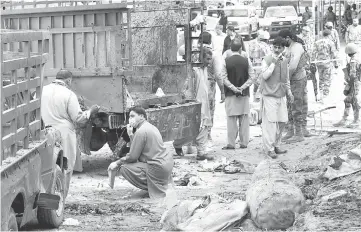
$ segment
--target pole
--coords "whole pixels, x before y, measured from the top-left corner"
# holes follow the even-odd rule
[[[341,9],[341,0],[339,0],[339,23],[338,32],[340,36],[341,32],[341,28],[342,22],[342,17],[341,12],[342,14]]]

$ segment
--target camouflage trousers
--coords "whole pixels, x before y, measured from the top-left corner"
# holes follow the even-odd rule
[[[324,64],[320,65],[317,65],[317,67],[319,74],[319,85],[320,93],[325,97],[329,95],[329,90],[331,85],[332,79],[332,68],[333,68],[332,64]]]
[[[301,80],[294,81],[293,79],[290,83],[291,85],[291,91],[294,97],[294,101],[291,105],[288,101],[288,110],[289,126],[288,124],[289,129],[294,127],[296,132],[297,133],[301,133],[303,127],[304,129],[307,125],[308,101],[307,82],[307,78],[304,78]]]
[[[345,99],[344,100],[345,105],[344,116],[345,120],[349,115],[349,114],[351,107],[352,107],[354,115],[354,120],[358,120],[359,118],[359,112],[361,108],[361,104],[360,85],[361,85],[360,81],[356,81],[358,82],[353,83],[353,86],[351,86],[350,92],[347,94]]]

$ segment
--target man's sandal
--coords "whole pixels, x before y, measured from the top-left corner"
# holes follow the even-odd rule
[[[235,147],[233,147],[228,145],[224,147],[222,147],[222,150],[235,150]]]

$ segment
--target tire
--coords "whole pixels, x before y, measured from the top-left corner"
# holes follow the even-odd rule
[[[65,205],[64,190],[64,175],[61,170],[59,166],[56,166],[55,181],[51,190],[51,194],[55,194],[60,196],[60,199],[59,206],[58,210],[53,210],[38,208],[38,213],[37,217],[40,225],[43,225],[47,227],[53,228],[57,228],[60,226],[64,219],[64,209]]]
[[[12,207],[10,210],[8,221],[7,228],[4,230],[9,231],[18,231],[18,224],[16,219],[16,215]]]

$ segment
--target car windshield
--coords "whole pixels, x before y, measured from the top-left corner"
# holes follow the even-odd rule
[[[225,10],[224,11],[226,16],[229,17],[248,17],[248,10],[246,9],[227,9]]]
[[[267,8],[266,12],[265,13],[265,18],[270,17],[296,17],[298,16],[296,12],[294,7],[274,7],[270,8]]]

